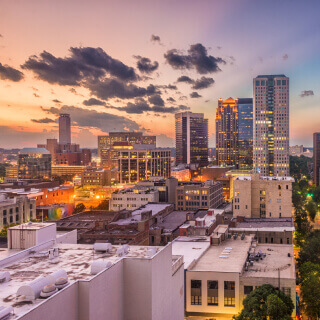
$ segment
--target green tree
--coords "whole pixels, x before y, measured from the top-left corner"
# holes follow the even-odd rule
[[[309,262],[320,265],[320,230],[313,230],[306,239],[299,253],[298,262],[299,267],[306,262]]]
[[[294,307],[293,303],[290,297],[281,292],[277,290],[271,285],[265,284],[256,289],[249,294],[243,301],[243,309],[237,316],[233,316],[235,320],[258,320],[277,319],[277,314],[279,319],[289,319],[293,311]],[[275,305],[271,304],[275,303]]]
[[[110,200],[106,199],[102,201],[101,201],[98,206],[93,209],[95,210],[109,210],[109,201]]]
[[[308,212],[309,217],[313,222],[315,218],[317,213],[317,206],[315,202],[311,200],[311,201],[308,202],[305,207],[307,212]]]
[[[296,245],[300,247],[302,246],[304,241],[306,240],[312,229],[312,228],[309,222],[307,212],[301,207],[297,207],[295,210],[295,226],[296,224],[295,239]]]
[[[300,286],[301,290],[302,306],[307,316],[313,319],[320,319],[320,265],[309,262],[305,262],[300,266],[299,270]]]
[[[81,212],[85,210],[86,208],[84,204],[82,203],[78,203],[80,204],[77,204],[73,212],[73,214],[76,214]]]

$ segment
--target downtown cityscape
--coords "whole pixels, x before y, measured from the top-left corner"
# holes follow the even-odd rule
[[[259,320],[320,319],[320,155],[319,86],[320,26],[317,15],[320,5],[316,0],[290,0],[261,2],[252,0],[159,1],[129,0],[118,2],[106,0],[51,2],[47,0],[13,1],[0,1],[0,243],[0,320],[20,319],[25,320]]]

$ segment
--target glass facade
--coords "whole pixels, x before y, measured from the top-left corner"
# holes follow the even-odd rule
[[[176,165],[183,164],[197,164],[201,167],[208,165],[208,119],[204,119],[204,115],[200,113],[185,112],[183,113],[179,113],[175,115],[176,144]]]
[[[51,155],[48,151],[48,154],[31,153],[23,154],[18,154],[18,179],[51,179]]]
[[[239,152],[239,169],[244,170],[251,170],[253,167],[253,98],[247,98],[245,99],[238,99],[238,130]]]

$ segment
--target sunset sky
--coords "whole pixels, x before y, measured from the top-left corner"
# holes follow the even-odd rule
[[[159,134],[159,146],[174,146],[174,113],[180,111],[203,112],[209,120],[210,147],[214,145],[215,113],[218,99],[252,97],[252,79],[259,74],[284,74],[290,78],[290,145],[301,144],[312,146],[312,133],[320,130],[320,0],[270,0],[266,1],[248,0],[214,0],[204,1],[172,0],[150,1],[124,0],[119,1],[43,0],[0,0],[0,148],[33,147],[38,143],[44,143],[46,138],[57,137],[57,117],[60,112],[70,113],[73,121],[72,139],[83,147],[97,147],[97,135],[112,131],[141,130],[148,134]]]

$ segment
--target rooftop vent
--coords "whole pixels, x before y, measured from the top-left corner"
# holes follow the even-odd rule
[[[149,247],[147,251],[146,256],[150,258],[156,254],[157,250],[155,247]]]
[[[128,254],[130,250],[130,246],[128,244],[124,244],[122,247],[124,251],[125,254]]]
[[[116,253],[118,257],[120,257],[124,255],[125,254],[124,249],[125,248],[121,247],[117,249]]]
[[[57,292],[58,292],[58,290],[54,284],[50,284],[45,286],[44,286],[40,294],[40,297],[43,298],[47,298],[51,296]]]
[[[98,261],[94,261],[91,265],[91,274],[94,275],[95,275],[108,268],[112,266],[112,262],[108,261],[100,260],[96,260]]]
[[[96,242],[93,246],[93,249],[96,251],[107,252],[111,252],[112,248],[112,245],[109,243],[100,243]]]
[[[63,277],[58,278],[55,282],[55,286],[56,286],[58,290],[60,290],[67,286],[68,286],[69,283],[67,278]]]
[[[2,283],[10,281],[11,277],[10,278],[10,273],[6,271],[2,272],[0,272],[0,283]]]

